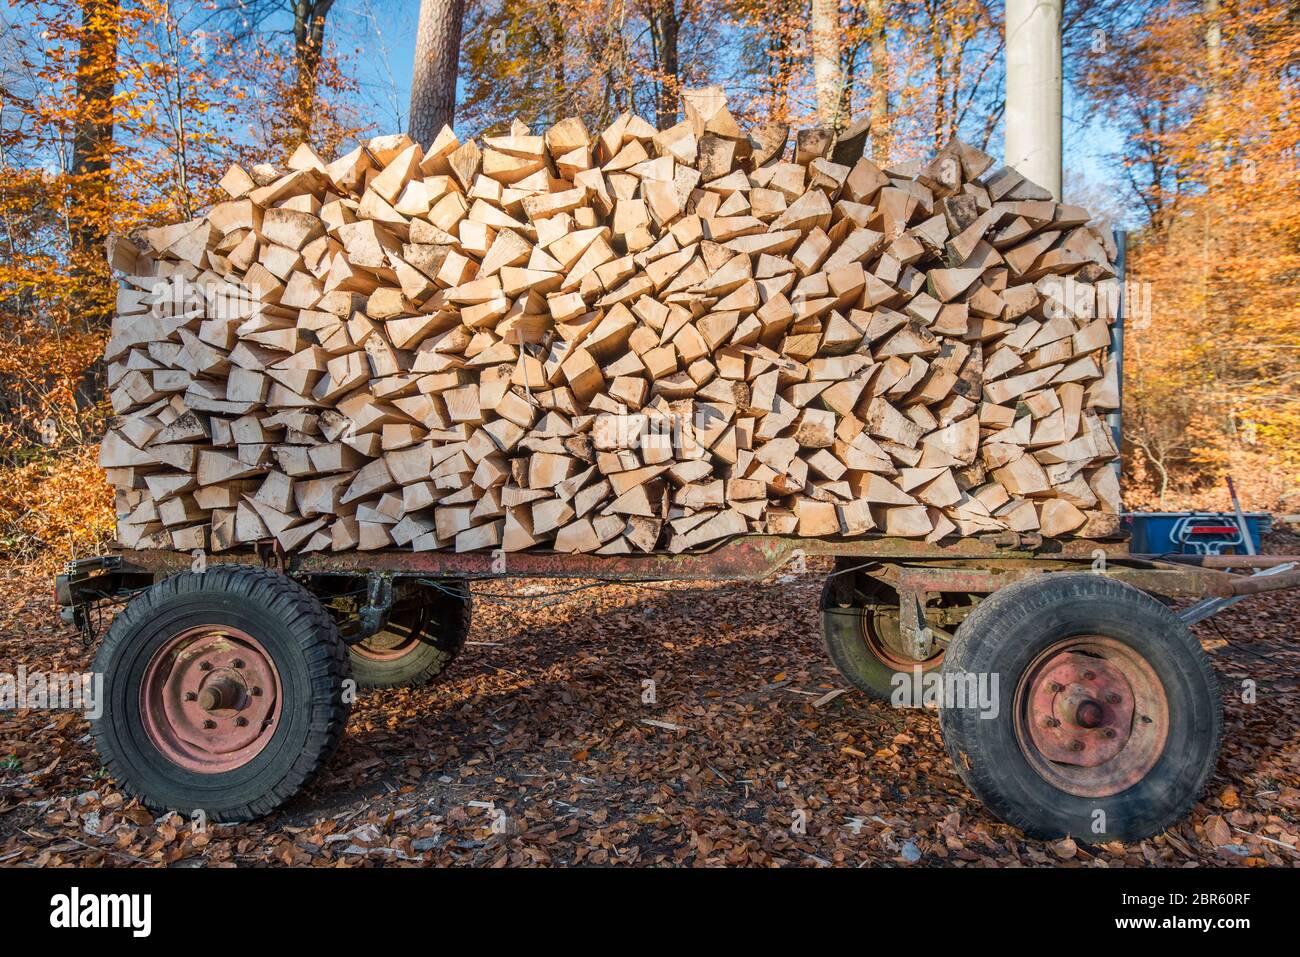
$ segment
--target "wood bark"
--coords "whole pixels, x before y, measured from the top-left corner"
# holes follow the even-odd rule
[[[84,0],[81,4],[80,43],[76,81],[77,114],[74,128],[71,173],[73,180],[73,201],[70,212],[70,236],[75,270],[89,286],[103,278],[105,209],[108,199],[114,128],[112,100],[117,84],[120,0]],[[107,326],[113,314],[94,305],[80,312],[81,321],[87,329]]]
[[[817,111],[820,124],[828,130],[837,131],[842,124],[842,97],[844,82],[840,53],[842,39],[839,0],[810,0],[810,33]]]
[[[418,19],[408,132],[413,139],[424,145],[430,144],[444,125],[451,126],[454,120],[456,89],[463,18],[465,5],[464,0],[422,0]]]
[[[324,47],[326,21],[335,0],[292,0],[295,77],[292,92],[292,128],[298,142],[309,142],[313,125],[313,114]]]

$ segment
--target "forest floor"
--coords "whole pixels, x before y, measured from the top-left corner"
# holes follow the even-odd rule
[[[821,651],[817,605],[824,571],[752,584],[605,586],[547,598],[571,585],[521,581],[477,584],[470,643],[439,684],[423,689],[362,691],[339,751],[311,788],[278,812],[254,823],[197,827],[173,813],[159,817],[128,798],[104,773],[79,712],[0,711],[0,866],[467,865],[1026,866],[1299,866],[1300,858],[1300,592],[1256,596],[1195,628],[1220,677],[1225,708],[1224,750],[1205,794],[1186,819],[1150,841],[1097,846],[1030,839],[985,811],[958,778],[942,746],[934,712],[894,709],[848,688]],[[52,608],[49,576],[0,567],[0,671],[86,671],[93,655]],[[1268,550],[1296,553],[1300,538],[1278,535]],[[1243,682],[1254,682],[1254,703],[1243,701]]]

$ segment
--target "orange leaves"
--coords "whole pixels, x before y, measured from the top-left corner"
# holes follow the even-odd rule
[[[244,151],[279,159],[266,143],[279,143],[285,156],[296,144],[277,123],[280,104],[295,71],[290,47],[279,34],[254,35],[238,52],[212,28],[204,5],[148,0],[120,4],[87,0],[13,4],[6,22],[5,123],[0,135],[0,482],[0,551],[27,560],[41,553],[51,559],[92,548],[111,534],[112,506],[92,452],[106,412],[92,369],[100,355],[116,292],[105,261],[103,237],[185,217],[212,202],[219,174]],[[309,124],[316,142],[332,152],[357,126],[339,106],[356,86],[327,51],[320,64]]]
[[[112,539],[114,528],[112,495],[96,462],[96,445],[89,444],[58,453],[47,453],[28,463],[0,467],[0,552],[9,559],[24,562],[41,562],[50,567],[69,558],[96,551]]]
[[[60,436],[79,436],[82,423],[87,427],[87,435],[94,437],[98,421],[79,422],[75,392],[86,369],[96,362],[103,349],[103,335],[52,326],[38,318],[0,314],[0,382],[5,387],[0,399],[0,444],[5,450],[5,459],[11,458],[24,446],[38,439],[52,446]],[[42,433],[52,433],[56,439],[41,439]]]
[[[1161,485],[1190,502],[1203,490],[1219,497],[1224,473],[1255,484],[1248,507],[1269,507],[1300,475],[1300,392],[1294,372],[1296,342],[1300,342],[1300,303],[1295,276],[1300,274],[1300,220],[1293,201],[1300,188],[1293,147],[1300,137],[1293,82],[1280,67],[1300,56],[1300,36],[1285,27],[1286,10],[1262,5],[1240,7],[1214,21],[1203,6],[1171,3],[1133,32],[1113,36],[1085,79],[1090,95],[1107,109],[1126,136],[1124,161],[1150,216],[1152,226],[1135,236],[1129,271],[1149,287],[1150,314],[1130,317],[1126,349],[1125,433],[1154,479],[1149,489],[1130,484],[1129,503],[1159,503]]]

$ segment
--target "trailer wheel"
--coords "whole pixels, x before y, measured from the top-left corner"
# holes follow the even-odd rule
[[[469,633],[472,616],[472,602],[469,590],[463,582],[445,582],[439,587],[420,585],[390,616],[388,627],[349,648],[353,674],[361,687],[423,686],[437,679],[459,654]]]
[[[840,674],[856,688],[874,699],[889,700],[894,692],[896,674],[912,675],[912,669],[919,666],[924,674],[939,669],[944,655],[943,647],[937,644],[931,657],[923,662],[908,656],[901,637],[899,599],[896,590],[870,576],[856,575],[850,588],[840,592],[835,578],[828,579],[823,588],[821,599],[823,647]],[[850,604],[840,603],[851,596]]]
[[[179,574],[151,587],[116,617],[95,659],[94,670],[104,678],[103,709],[91,725],[96,747],[110,774],[129,792],[154,809],[204,813],[217,822],[246,820],[267,813],[295,795],[325,763],[341,741],[351,706],[344,684],[349,675],[346,648],[333,621],[319,601],[292,579],[258,568],[224,564],[200,574]]]
[[[1055,573],[1028,579],[1004,588],[979,605],[957,631],[942,666],[944,692],[940,720],[946,748],[961,778],[992,813],[1038,838],[1070,835],[1091,843],[1138,840],[1159,832],[1188,813],[1217,761],[1222,724],[1222,705],[1213,669],[1196,639],[1174,614],[1137,588],[1098,575]]]

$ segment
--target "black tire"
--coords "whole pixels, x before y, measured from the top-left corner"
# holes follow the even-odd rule
[[[441,676],[460,653],[470,630],[472,618],[472,598],[464,582],[442,582],[440,588],[420,585],[405,607],[395,611],[389,627],[366,641],[367,647],[374,638],[378,647],[398,641],[405,642],[405,649],[399,658],[381,658],[366,655],[366,647],[350,646],[352,672],[360,687],[415,687],[427,685]]]
[[[349,672],[346,648],[332,619],[314,596],[285,576],[254,567],[225,565],[211,567],[203,574],[182,574],[163,580],[132,601],[115,619],[96,657],[94,671],[104,676],[104,705],[101,716],[91,723],[95,744],[107,770],[125,790],[153,809],[192,813],[200,810],[214,821],[243,821],[268,813],[294,796],[324,765],[341,741],[351,707],[351,695],[345,692]],[[255,638],[269,655],[278,674],[280,714],[262,750],[240,767],[215,773],[191,770],[167,757],[144,727],[142,692],[145,674],[155,654],[178,634],[204,624],[237,628]]]
[[[895,648],[896,657],[884,658],[887,647],[897,645],[899,598],[894,589],[868,576],[859,576],[852,586],[857,594],[852,605],[840,608],[837,598],[837,578],[829,578],[824,585],[820,601],[823,646],[839,673],[857,689],[876,700],[890,700],[894,692],[896,677],[900,673],[911,677],[911,665],[903,668],[901,648]],[[937,670],[942,663],[943,651],[937,646],[934,655],[926,661],[912,663],[921,666],[923,674]]]
[[[945,683],[997,678],[997,716],[983,716],[977,707],[944,707],[939,715],[946,748],[962,780],[991,812],[1033,837],[1054,838],[1066,835],[1091,843],[1138,840],[1156,834],[1184,816],[1200,794],[1217,760],[1222,728],[1222,703],[1215,675],[1206,655],[1185,624],[1156,600],[1132,586],[1095,574],[1054,573],[1028,579],[1000,590],[977,607],[957,631],[941,667]],[[1148,696],[1150,708],[1134,703],[1118,754],[1106,761],[1115,777],[1099,788],[1116,792],[1093,797],[1080,794],[1070,776],[1082,769],[1044,759],[1033,744],[1023,745],[1035,733],[1026,724],[1029,707],[1018,689],[1032,686],[1032,677],[1051,650],[1089,640],[1092,635],[1113,649],[1115,662],[1137,653],[1162,688],[1161,695]],[[1121,756],[1132,746],[1146,761]],[[1063,787],[1047,779],[1049,774],[1067,782]],[[1048,692],[1061,691],[1064,686],[1053,681]],[[1162,746],[1155,729],[1164,724]],[[1144,711],[1160,713],[1154,723]],[[1109,762],[1129,762],[1131,769]]]

